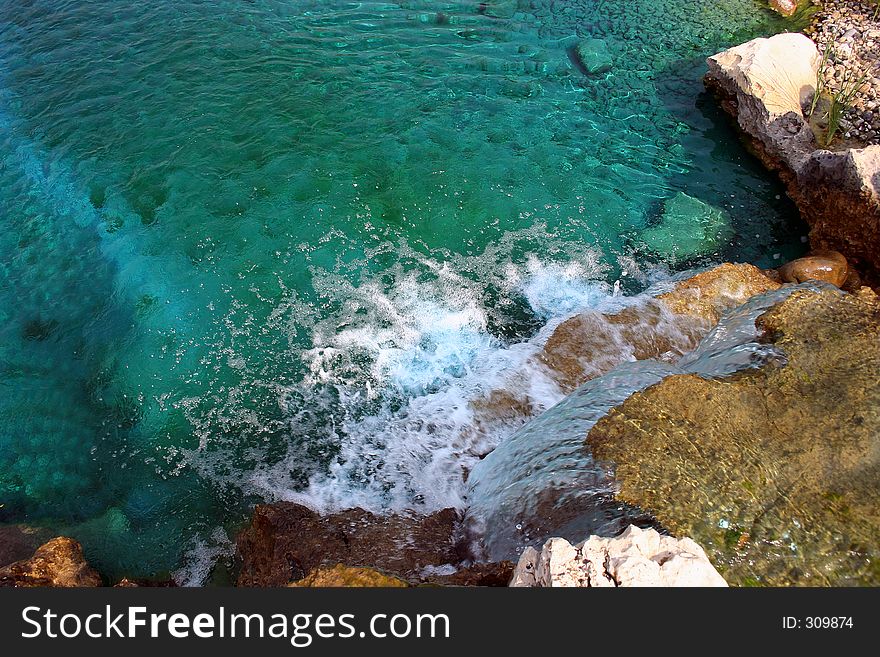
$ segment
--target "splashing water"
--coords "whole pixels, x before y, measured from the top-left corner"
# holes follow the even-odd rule
[[[473,404],[518,373],[537,414],[563,397],[533,360],[555,325],[576,311],[619,307],[663,272],[725,259],[773,262],[772,254],[798,254],[802,230],[780,188],[743,151],[719,110],[701,94],[702,57],[752,36],[780,29],[784,23],[749,0],[694,5],[686,0],[618,2],[359,2],[300,0],[122,2],[118,0],[0,0],[0,513],[0,521],[43,525],[81,540],[89,558],[108,578],[170,574],[197,584],[257,500],[293,499],[326,509],[358,505],[377,511],[465,505],[465,474],[524,422],[522,417],[480,423]],[[689,262],[646,245],[645,233],[673,239],[662,208],[680,192],[688,196],[682,207],[708,207],[731,228]],[[585,39],[602,39],[613,60],[609,71],[589,76],[576,61],[577,45]]]
[[[533,545],[549,536],[559,536],[578,541],[591,534],[614,535],[632,518],[632,510],[610,503],[614,488],[605,471],[591,457],[584,443],[590,428],[613,407],[620,404],[633,393],[644,389],[671,375],[691,373],[706,377],[722,377],[745,369],[759,367],[773,360],[784,361],[784,355],[772,345],[757,343],[758,331],[754,322],[760,315],[798,289],[817,289],[825,284],[809,284],[785,287],[753,297],[740,307],[727,312],[695,349],[670,364],[649,360],[623,363],[607,374],[584,384],[558,404],[525,425],[474,467],[468,479],[468,513],[478,528],[491,559],[515,559],[525,545]]]

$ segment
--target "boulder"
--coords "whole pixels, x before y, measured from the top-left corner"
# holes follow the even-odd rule
[[[347,566],[339,564],[330,568],[318,568],[302,579],[288,585],[292,587],[317,588],[323,587],[348,588],[403,588],[409,586],[406,582],[395,577],[389,576],[369,568]]]
[[[582,40],[575,48],[578,61],[587,73],[591,75],[598,75],[606,73],[612,69],[613,63],[613,59],[607,44],[604,40],[596,38]]]
[[[618,502],[639,506],[675,534],[694,537],[731,584],[800,585],[880,585],[880,376],[880,306],[875,295],[865,288],[853,296],[826,286],[819,291],[797,291],[758,319],[765,340],[783,352],[786,360],[716,381],[693,375],[672,376],[632,396],[596,423],[587,436],[587,446],[615,481]]]
[[[662,535],[653,529],[641,529],[632,524],[620,535],[614,538],[593,536],[574,546],[563,538],[552,538],[545,543],[540,552],[531,547],[525,549],[517,565],[510,583],[510,587],[691,587],[724,587],[728,585],[711,564],[702,548],[689,538],[680,539]]]
[[[81,546],[77,541],[66,537],[54,538],[38,548],[30,558],[12,563],[0,569],[0,586],[7,587],[95,587],[102,586],[101,576],[85,561]]]
[[[569,392],[586,382],[607,372],[622,362],[649,359],[670,360],[693,348],[711,327],[718,322],[724,312],[740,305],[753,296],[778,288],[779,284],[753,265],[726,263],[676,283],[672,291],[614,313],[585,312],[562,322],[550,336],[538,357],[564,391]],[[514,409],[513,405],[506,405],[506,409]]]
[[[821,58],[813,41],[801,34],[785,33],[768,38],[754,40],[710,57],[704,83],[719,97],[722,107],[735,118],[757,155],[770,170],[777,171],[810,228],[810,240],[812,248],[838,251],[873,284],[880,282],[880,145],[859,149],[839,148],[832,150],[820,149],[812,128],[804,117],[803,109],[814,95],[818,69]]]
[[[836,251],[817,251],[789,262],[778,269],[782,281],[789,283],[800,283],[812,280],[817,281],[823,281],[842,288],[848,279],[849,270],[846,258]]]
[[[722,210],[681,192],[679,192],[664,203],[663,213],[658,223],[643,230],[640,238],[649,249],[674,261],[685,261],[717,250],[732,234],[727,214]]]
[[[587,381],[600,376],[622,362],[664,357],[673,358],[695,346],[705,328],[683,318],[674,316],[666,305],[654,299],[647,299],[641,303],[626,308],[616,313],[584,312],[561,323],[550,336],[538,357],[549,370],[553,378],[565,392],[570,392]]]

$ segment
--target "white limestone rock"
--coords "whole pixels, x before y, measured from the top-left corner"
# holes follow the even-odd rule
[[[680,539],[661,535],[653,529],[644,530],[632,525],[618,537],[608,538],[594,536],[574,546],[563,538],[552,538],[546,542],[540,552],[530,547],[524,551],[516,567],[510,587],[614,587],[618,586],[689,587],[726,587],[726,583],[709,561],[703,549],[688,537]]]

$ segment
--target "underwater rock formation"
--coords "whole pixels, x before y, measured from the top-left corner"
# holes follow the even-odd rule
[[[46,529],[20,524],[0,525],[0,567],[19,561],[30,558],[38,547],[52,538],[51,533]]]
[[[606,42],[604,40],[596,38],[591,38],[584,40],[577,45],[575,50],[578,61],[583,67],[585,71],[591,75],[597,75],[605,73],[611,70],[613,63],[613,59]]]
[[[787,362],[740,373],[727,379],[711,380],[691,374],[672,376],[636,394],[611,411],[590,430],[587,442],[594,456],[612,473],[619,487],[617,499],[652,513],[667,529],[700,542],[730,584],[801,585],[880,585],[880,377],[880,303],[867,287],[854,296],[826,288],[820,291],[799,291],[758,318],[765,339],[784,352]]]
[[[770,170],[778,172],[806,222],[811,226],[810,243],[813,248],[839,251],[869,280],[875,283],[880,279],[880,145],[858,149],[820,150],[812,128],[804,117],[803,109],[814,96],[820,56],[814,43],[806,35],[789,33],[753,40],[709,58],[705,83],[720,99],[722,107],[736,119],[740,128],[749,138],[756,154]]]
[[[0,569],[0,586],[7,587],[95,587],[102,586],[101,576],[85,561],[81,545],[76,541],[66,537],[57,537],[40,546],[30,558],[12,563]]]
[[[701,547],[689,538],[677,538],[662,535],[653,529],[641,529],[631,524],[621,535],[614,538],[593,536],[574,546],[563,538],[552,538],[545,543],[540,552],[530,546],[523,552],[510,583],[510,587],[679,587],[698,586],[727,587],[726,583],[709,561]]]
[[[662,216],[657,224],[648,228],[641,233],[641,239],[649,249],[674,261],[685,261],[713,251],[732,234],[729,219],[724,211],[679,191],[676,195],[665,201]]]

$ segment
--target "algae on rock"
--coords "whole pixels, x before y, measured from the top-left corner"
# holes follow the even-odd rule
[[[798,291],[757,320],[767,339],[786,354],[787,364],[771,365],[722,380],[707,380],[695,375],[673,376],[631,397],[597,423],[586,438],[594,456],[613,470],[619,488],[618,499],[651,512],[670,531],[695,538],[731,584],[794,585],[880,585],[880,322],[880,302],[865,287],[859,295],[848,295],[826,288],[818,292]]]

